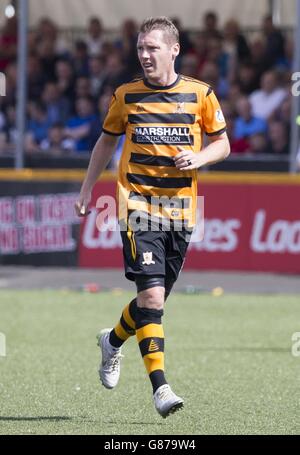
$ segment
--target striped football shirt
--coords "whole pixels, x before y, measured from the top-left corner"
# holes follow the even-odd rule
[[[195,226],[197,187],[197,170],[183,171],[176,168],[173,158],[178,153],[177,146],[196,152],[201,151],[204,132],[208,136],[219,135],[226,131],[226,124],[218,101],[211,87],[201,81],[178,74],[177,80],[170,86],[154,86],[145,79],[137,79],[129,83],[124,84],[117,89],[112,97],[109,109],[103,125],[103,132],[112,135],[126,135],[124,146],[119,164],[118,187],[117,191],[119,203],[123,208],[119,213],[120,219],[126,219],[127,211],[138,210],[149,212],[172,219],[185,219],[190,227]],[[162,198],[173,201],[161,206],[160,202]],[[157,208],[153,207],[158,200]]]

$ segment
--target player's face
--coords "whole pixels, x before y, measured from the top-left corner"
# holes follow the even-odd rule
[[[169,42],[165,32],[161,30],[152,30],[151,32],[145,33],[140,33],[138,37],[137,47],[138,57],[144,72],[145,76],[149,81],[158,82],[164,79],[165,75],[175,70],[174,67],[175,59],[179,52],[179,44],[177,43],[173,44]]]

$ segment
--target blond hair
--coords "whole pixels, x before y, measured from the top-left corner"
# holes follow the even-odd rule
[[[158,17],[151,17],[144,20],[140,28],[140,33],[148,33],[154,30],[162,30],[168,38],[168,39],[172,44],[179,43],[179,31],[171,20],[164,16]]]

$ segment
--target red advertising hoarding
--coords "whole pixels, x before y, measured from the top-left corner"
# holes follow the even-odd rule
[[[58,180],[54,182],[47,178],[39,180],[34,180],[34,174],[24,178],[26,171],[21,171],[23,179],[17,179],[18,175],[12,171],[2,171],[3,176],[0,175],[0,265],[65,266],[78,266],[78,253],[77,249],[79,236],[79,227],[80,221],[74,210],[74,204],[77,199],[80,188],[80,182],[70,180],[66,181]],[[6,176],[6,172],[12,176]]]
[[[287,178],[283,181],[279,178],[263,180],[259,179],[255,182],[242,177],[237,181],[232,181],[200,179],[198,194],[204,196],[204,237],[203,241],[197,241],[197,232],[190,246],[184,269],[270,271],[268,272],[300,273],[300,184]],[[79,265],[83,267],[103,268],[108,267],[123,267],[122,246],[119,232],[115,230],[98,230],[96,226],[97,216],[103,207],[96,209],[96,202],[100,196],[115,196],[115,182],[99,182],[95,187],[93,194],[92,213],[82,222],[79,252]],[[115,224],[116,220],[111,218],[110,223]]]

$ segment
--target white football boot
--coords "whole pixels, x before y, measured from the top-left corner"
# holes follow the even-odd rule
[[[125,357],[121,353],[121,348],[115,349],[110,345],[109,340],[109,336],[111,329],[103,329],[97,337],[98,341],[98,345],[100,348],[102,353],[102,357],[99,369],[99,376],[102,383],[105,388],[109,389],[113,389],[117,384],[119,380],[120,374],[120,366],[121,358]]]
[[[164,384],[157,389],[153,396],[156,409],[160,415],[164,418],[175,412],[183,407],[184,403],[183,399],[179,397],[173,392],[168,384]]]

